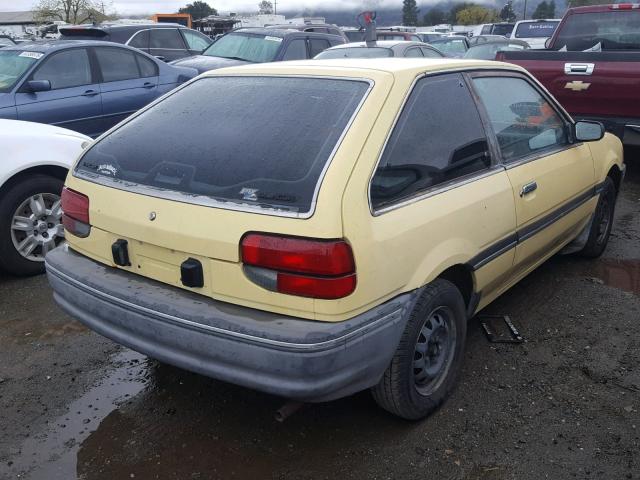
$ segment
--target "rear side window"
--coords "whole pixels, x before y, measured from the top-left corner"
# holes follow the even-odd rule
[[[423,57],[422,50],[418,47],[413,47],[406,50],[404,56],[407,57]]]
[[[104,82],[109,82],[133,79],[141,77],[140,76],[134,52],[118,48],[96,48],[95,51],[98,61]]]
[[[76,48],[56,53],[55,53],[45,60],[41,67],[36,70],[32,77],[33,80],[50,80],[52,90],[87,85],[92,83],[92,77],[89,59],[86,49],[81,49]]]
[[[140,76],[143,78],[158,76],[159,74],[158,70],[158,66],[151,60],[141,55],[135,55],[140,71]]]
[[[117,188],[136,189],[147,185],[149,194],[171,198],[177,197],[180,201],[232,208],[273,209],[295,215],[313,211],[316,190],[324,170],[337,144],[368,89],[368,84],[360,81],[311,78],[255,77],[210,77],[203,78],[176,92],[118,129],[93,146],[78,164],[77,171],[118,180]]]
[[[135,34],[127,44],[136,48],[145,49],[149,48],[150,35],[148,30],[144,30],[146,31],[141,31]]]
[[[183,29],[181,30],[189,47],[189,49],[199,51],[204,51],[211,43],[210,39],[199,32],[187,29]]]
[[[310,57],[312,58],[323,51],[330,47],[329,41],[325,39],[310,39],[310,52],[311,50]]]
[[[165,49],[185,49],[185,45],[180,34],[177,29],[169,28],[159,28],[151,30],[150,37],[150,48]]]
[[[294,60],[299,60],[307,58],[307,53],[306,40],[302,38],[292,40],[287,47],[282,59],[283,61]]]
[[[377,209],[412,196],[435,186],[475,173],[489,169],[491,164],[487,140],[476,105],[460,73],[426,78],[418,81],[407,102],[389,139],[371,183],[370,192],[372,207]]]

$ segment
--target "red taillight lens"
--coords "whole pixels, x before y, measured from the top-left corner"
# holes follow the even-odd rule
[[[89,208],[89,198],[82,194],[73,190],[64,187],[61,196],[61,204],[63,213],[62,218],[62,222],[66,230],[75,235],[81,237],[87,237],[90,231]]]
[[[356,286],[355,263],[351,248],[344,240],[334,240],[328,241],[312,239],[296,238],[262,234],[247,234],[241,242],[242,261],[245,265],[245,271],[251,280],[268,289],[282,293],[321,299],[333,299],[342,298],[352,293]]]
[[[353,273],[355,269],[353,257],[350,246],[342,240],[334,241],[325,241],[256,234],[248,234],[242,241],[242,259],[245,264],[270,269],[316,275],[341,275]]]
[[[625,4],[622,3],[618,4],[614,4],[609,6],[610,9],[619,10],[627,10],[636,9],[640,8],[640,4],[624,3]]]

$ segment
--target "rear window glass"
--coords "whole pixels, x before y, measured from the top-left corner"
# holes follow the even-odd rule
[[[516,30],[515,35],[516,38],[542,38],[551,37],[559,22],[543,21],[538,22],[524,23],[519,24]]]
[[[640,13],[637,9],[616,11],[578,14],[569,15],[555,40],[554,48],[565,48],[570,51],[581,51],[589,49],[600,50],[635,50],[640,49]]]
[[[326,50],[315,57],[317,59],[356,58],[375,58],[394,57],[393,52],[390,48],[376,47],[353,47],[351,48],[339,48]]]
[[[116,188],[136,189],[136,184],[152,188],[143,190],[151,195],[176,199],[175,191],[181,193],[178,199],[185,202],[209,204],[234,209],[250,207],[274,209],[294,215],[312,211],[317,184],[333,151],[368,89],[367,82],[334,79],[265,77],[211,77],[201,79],[172,95],[107,136],[88,151],[77,166],[77,171],[100,177],[110,177],[120,185]]]

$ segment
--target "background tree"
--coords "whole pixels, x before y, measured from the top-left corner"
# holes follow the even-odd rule
[[[33,10],[34,18],[39,22],[45,22],[54,20],[58,20],[73,24],[77,24],[91,22],[100,22],[112,17],[106,11],[112,4],[107,1],[85,0],[39,0]]]
[[[402,10],[403,22],[402,22],[404,26],[417,26],[418,22],[418,16],[419,10],[417,6],[416,0],[403,0],[403,8]]]
[[[473,5],[459,11],[456,16],[456,23],[462,25],[475,25],[495,22],[499,20],[499,16],[497,11],[477,5]]]
[[[273,14],[274,10],[272,2],[267,0],[264,0],[259,3],[258,8],[259,6],[259,14],[268,15]]]
[[[179,9],[179,13],[186,13],[191,14],[193,20],[197,20],[212,15],[217,15],[217,11],[204,1],[197,0],[192,3],[188,4],[184,7]]]
[[[457,24],[457,14],[461,11],[469,7],[476,5],[475,3],[471,2],[459,2],[461,3],[456,3],[451,7],[444,23]]]
[[[427,26],[432,26],[442,24],[446,22],[446,16],[445,12],[437,8],[433,8],[424,15],[423,20],[423,24]]]
[[[538,4],[531,17],[533,19],[538,19],[555,18],[555,4],[554,0],[551,0],[549,3],[545,0]]]
[[[513,8],[513,4],[511,0],[509,0],[500,11],[500,19],[505,22],[515,22],[516,18],[517,18],[515,12]]]

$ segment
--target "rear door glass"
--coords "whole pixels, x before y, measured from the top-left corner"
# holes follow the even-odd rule
[[[177,29],[170,28],[168,29],[152,29],[150,37],[150,48],[163,49],[184,49],[186,48],[181,36]]]
[[[139,69],[133,51],[117,48],[103,47],[96,47],[95,51],[103,78],[103,82],[109,82],[127,80],[140,78]]]
[[[201,79],[178,91],[124,125],[93,146],[83,157],[77,167],[77,171],[118,188],[137,191],[166,198],[177,198],[181,201],[229,208],[274,209],[294,215],[312,211],[317,187],[331,155],[369,87],[367,82],[338,79],[264,77],[210,77]]]

